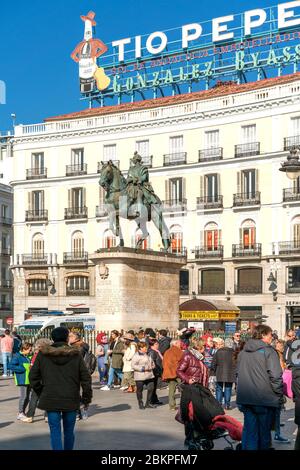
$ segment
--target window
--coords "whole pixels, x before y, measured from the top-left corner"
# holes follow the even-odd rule
[[[243,144],[252,143],[256,142],[256,126],[255,124],[253,125],[242,126],[242,142]]]
[[[116,144],[111,144],[113,145],[104,145],[103,150],[103,161],[106,162],[110,160],[114,161],[115,159],[116,161]]]
[[[8,206],[3,204],[1,206],[1,214],[2,218],[7,218],[8,216]]]
[[[242,172],[242,186],[243,190],[242,191],[245,195],[246,199],[247,198],[255,197],[256,185],[256,170],[246,170]]]
[[[292,291],[296,292],[300,292],[300,266],[294,266],[288,268],[288,291],[292,292]]]
[[[8,249],[8,235],[6,234],[2,234],[1,244],[2,248],[2,250],[4,250]]]
[[[243,247],[243,249],[253,249],[255,248],[256,238],[256,230],[255,223],[253,220],[249,219],[245,221],[244,221],[240,230],[240,243]]]
[[[74,166],[83,171],[85,169],[83,168],[84,162],[84,149],[82,148],[78,149],[72,149],[71,156],[71,165]]]
[[[241,294],[244,293],[262,293],[262,268],[250,268],[241,268],[237,270],[237,277],[238,283],[236,292]]]
[[[28,193],[28,207],[29,211],[32,211],[36,213],[42,212],[44,209],[44,191],[33,191]]]
[[[149,156],[149,140],[144,140],[140,141],[137,141],[136,144],[136,150],[141,157],[145,157]]]
[[[106,248],[111,248],[116,246],[116,238],[112,231],[111,230],[107,230],[104,232],[103,243],[103,247]]]
[[[180,273],[180,295],[188,295],[189,293],[189,271],[187,270],[181,270]]]
[[[218,229],[218,225],[215,223],[210,223],[205,226],[204,235],[204,246],[206,250],[210,251],[214,251],[218,250],[219,246],[221,243],[221,230]]]
[[[76,255],[77,256],[83,255],[84,251],[84,240],[83,235],[81,231],[77,231],[73,234],[72,239],[72,253]]]
[[[219,176],[220,175],[216,174],[205,175],[205,195],[207,198],[208,202],[216,202],[218,201],[219,191]]]
[[[76,294],[80,295],[83,293],[88,294],[89,292],[89,278],[85,276],[70,276],[72,277],[68,277],[67,284],[67,295],[70,294]]]
[[[212,130],[214,131],[209,131],[205,132],[205,149],[215,148],[219,147],[219,130]]]
[[[34,235],[32,241],[32,255],[38,258],[43,258],[44,256],[44,239],[42,234],[40,233],[38,233]]]
[[[9,280],[8,279],[8,266],[2,265],[1,268],[1,281]]]
[[[44,169],[44,153],[33,153],[31,156],[31,168],[40,172],[41,173]]]
[[[42,295],[47,296],[48,294],[48,290],[47,283],[46,279],[35,279],[29,281],[29,284],[28,288],[29,290],[28,294],[32,296],[37,295],[41,296]]]
[[[300,136],[300,117],[296,117],[291,119],[292,129],[292,136]]]
[[[182,202],[183,196],[183,180],[184,179],[180,178],[169,179],[169,192],[170,200],[176,202]]]
[[[206,269],[200,271],[201,285],[198,293],[205,294],[225,294],[225,269]]]
[[[5,294],[1,294],[1,307],[3,307],[7,305],[7,295]]]
[[[76,208],[81,209],[85,206],[86,192],[85,188],[74,188],[70,190],[68,195],[69,197],[69,208]]]
[[[295,248],[299,248],[300,246],[300,216],[297,216],[293,218],[292,223],[292,236],[293,244]]]
[[[169,143],[170,149],[170,154],[175,154],[183,152],[183,135],[179,136],[170,137]]]
[[[178,225],[174,225],[176,226],[171,227],[170,232],[171,245],[171,249],[172,253],[181,253],[183,248],[183,237],[182,228]]]

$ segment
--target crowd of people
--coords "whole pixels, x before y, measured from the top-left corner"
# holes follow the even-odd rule
[[[19,391],[19,404],[17,419],[32,424],[37,407],[45,412],[44,416],[49,425],[52,448],[56,450],[71,450],[74,444],[74,429],[76,420],[88,417],[88,406],[92,399],[92,376],[97,364],[101,391],[108,392],[116,388],[125,393],[135,393],[139,410],[154,409],[163,404],[157,394],[157,389],[168,387],[168,403],[170,411],[179,411],[176,402],[176,393],[196,399],[202,388],[211,394],[224,412],[232,409],[232,393],[236,391],[236,405],[244,416],[242,450],[271,449],[273,441],[284,444],[291,442],[281,432],[280,415],[287,397],[293,398],[295,405],[295,422],[299,428],[294,448],[300,451],[300,363],[297,352],[299,331],[289,330],[284,341],[266,325],[257,325],[247,340],[243,340],[239,331],[224,339],[207,332],[200,337],[192,327],[177,332],[177,339],[172,339],[164,329],[157,331],[150,328],[136,332],[132,330],[120,333],[116,329],[111,332],[110,337],[103,331],[96,336],[95,357],[79,332],[60,327],[52,330],[51,339],[39,338],[34,345],[23,339],[15,332],[5,331],[0,340],[4,378],[13,374]],[[61,421],[64,429],[64,443],[62,438]],[[271,430],[275,433],[272,439]]]

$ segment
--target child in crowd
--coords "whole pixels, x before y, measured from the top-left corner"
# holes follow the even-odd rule
[[[14,373],[15,382],[18,387],[20,392],[19,407],[19,412],[17,418],[18,420],[22,420],[27,419],[25,412],[27,406],[29,402],[30,394],[31,389],[29,379],[29,372],[31,363],[32,355],[32,344],[28,342],[24,342],[19,352],[16,352],[11,361],[8,365],[8,369]]]

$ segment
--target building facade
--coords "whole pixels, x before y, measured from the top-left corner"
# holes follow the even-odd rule
[[[4,184],[0,184],[0,241],[1,245],[0,252],[0,326],[4,327],[8,327],[7,319],[11,319],[13,316],[13,280],[10,268],[10,260],[12,255],[13,239],[13,230],[12,226],[13,216],[13,193],[12,188]]]
[[[251,322],[266,321],[282,334],[288,325],[300,323],[300,181],[289,181],[285,174],[278,171],[292,146],[300,144],[300,73],[241,85],[227,83],[206,91],[110,107],[96,108],[47,119],[41,124],[16,126],[13,145],[14,231],[14,255],[11,265],[14,277],[15,324],[20,323],[26,315],[42,310],[70,310],[84,312],[95,310],[94,268],[87,256],[100,248],[108,248],[118,243],[109,228],[103,192],[98,183],[102,161],[114,160],[126,177],[133,153],[137,149],[149,169],[150,181],[162,201],[165,218],[171,234],[173,253],[186,251],[188,261],[180,276],[181,302],[193,297],[216,301],[229,300],[240,309],[240,323],[244,327]],[[121,220],[126,246],[134,246],[140,234],[134,221]],[[157,231],[150,222],[148,228],[150,235],[143,245],[146,249],[161,250],[161,240]]]

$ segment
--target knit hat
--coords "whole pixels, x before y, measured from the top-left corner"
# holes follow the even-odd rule
[[[108,342],[108,338],[105,332],[101,332],[97,335],[96,340],[96,342],[99,344],[107,344]]]

